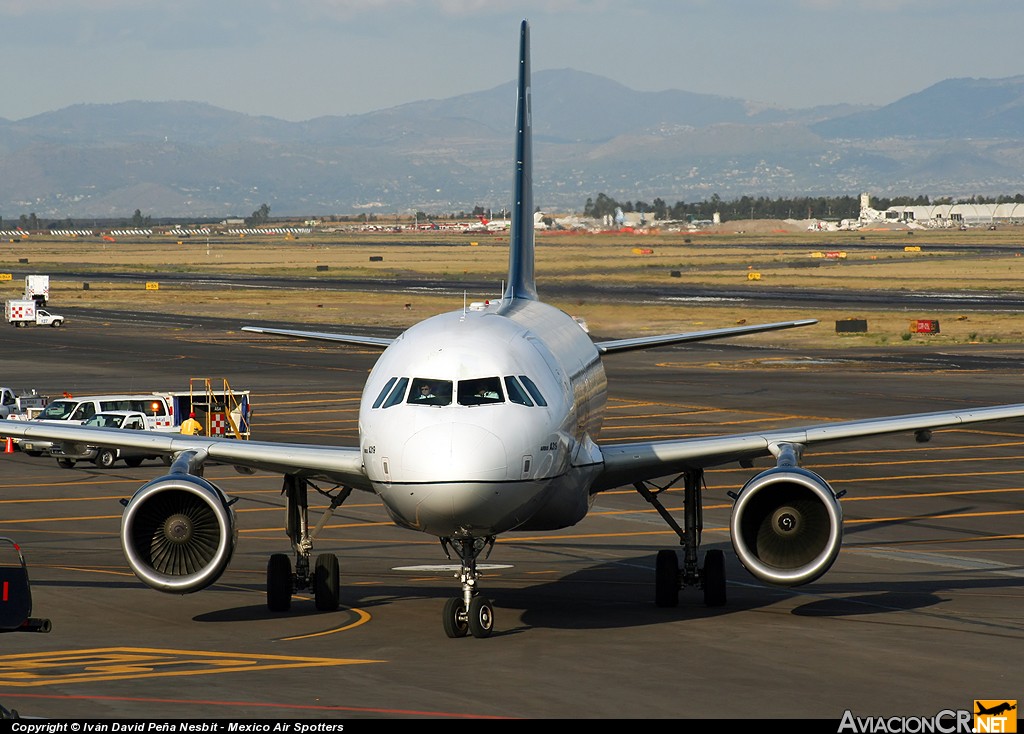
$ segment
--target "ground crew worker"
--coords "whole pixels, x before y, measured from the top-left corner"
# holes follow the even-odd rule
[[[181,424],[180,431],[181,434],[190,435],[194,435],[202,433],[203,429],[202,425],[199,421],[195,419],[195,413],[191,411],[189,418]]]

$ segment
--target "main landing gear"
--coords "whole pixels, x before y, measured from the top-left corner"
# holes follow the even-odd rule
[[[723,606],[726,602],[726,580],[724,551],[716,549],[710,550],[705,554],[703,567],[698,567],[698,554],[703,523],[700,492],[703,484],[703,469],[688,470],[664,487],[657,487],[647,482],[636,482],[634,487],[658,512],[679,537],[683,551],[682,568],[678,553],[674,550],[660,550],[656,557],[655,580],[655,602],[658,607],[678,607],[679,591],[687,586],[702,588],[705,605],[710,607]],[[684,483],[684,527],[680,527],[657,497],[681,478]]]
[[[272,555],[268,561],[266,589],[268,609],[275,612],[287,611],[290,607],[292,594],[298,590],[313,589],[316,609],[320,611],[335,611],[340,605],[340,578],[338,557],[334,554],[319,554],[311,571],[312,549],[313,541],[335,509],[343,503],[352,492],[352,488],[343,488],[336,495],[313,487],[332,501],[315,528],[311,532],[308,523],[308,480],[291,475],[285,475],[282,491],[286,498],[286,533],[291,541],[296,557],[294,573],[289,555],[281,553]]]
[[[494,626],[494,611],[491,602],[479,594],[477,583],[480,575],[477,569],[477,558],[486,547],[488,556],[496,540],[493,536],[486,538],[441,538],[441,544],[447,556],[451,558],[450,548],[454,549],[460,557],[461,567],[459,576],[462,586],[462,596],[449,599],[444,606],[442,621],[444,631],[449,638],[465,637],[467,633],[477,638],[486,638],[492,634]]]

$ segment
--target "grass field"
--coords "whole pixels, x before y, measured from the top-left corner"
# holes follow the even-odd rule
[[[1020,290],[1024,269],[1024,229],[954,231],[768,232],[745,231],[739,222],[735,230],[694,234],[580,234],[538,233],[537,276],[542,296],[545,283],[570,282],[592,288],[594,295],[555,305],[587,320],[593,334],[623,336],[808,317],[821,319],[819,326],[751,337],[762,342],[839,348],[867,344],[909,348],[919,344],[1024,341],[1024,329],[1017,314],[974,312],[936,313],[821,306],[799,311],[743,307],[724,303],[699,306],[607,303],[600,298],[603,284],[664,283],[666,289],[684,290],[687,285],[740,289],[784,287],[886,291],[1000,292]],[[0,293],[5,299],[20,296],[23,273],[82,273],[81,280],[53,279],[51,308],[58,313],[62,305],[176,312],[202,311],[241,320],[285,319],[325,328],[351,323],[402,328],[430,314],[461,307],[447,298],[401,293],[316,289],[316,277],[418,278],[457,283],[494,282],[489,293],[467,292],[469,301],[497,296],[507,268],[507,236],[426,232],[417,234],[333,233],[290,238],[264,236],[176,239],[166,236],[110,242],[97,238],[30,238],[0,243],[0,273],[15,273],[11,283],[0,282]],[[145,282],[160,282],[161,274],[184,273],[308,276],[311,289],[198,289],[162,283],[158,290],[146,290]],[[869,332],[863,335],[836,335],[834,321],[847,318],[868,318]],[[940,319],[940,335],[910,335],[910,319]],[[131,281],[112,281],[99,274],[114,271],[138,275]]]

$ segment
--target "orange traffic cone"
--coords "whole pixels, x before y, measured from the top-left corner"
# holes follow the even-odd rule
[[[14,451],[13,438],[9,436],[6,439],[4,453],[13,453]]]

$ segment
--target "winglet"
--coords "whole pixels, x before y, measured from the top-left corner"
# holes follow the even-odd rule
[[[523,20],[521,29],[516,114],[516,135],[514,197],[511,224],[508,283],[504,295],[508,299],[538,300],[534,271],[534,228],[532,174],[532,114],[529,30],[528,22]]]

